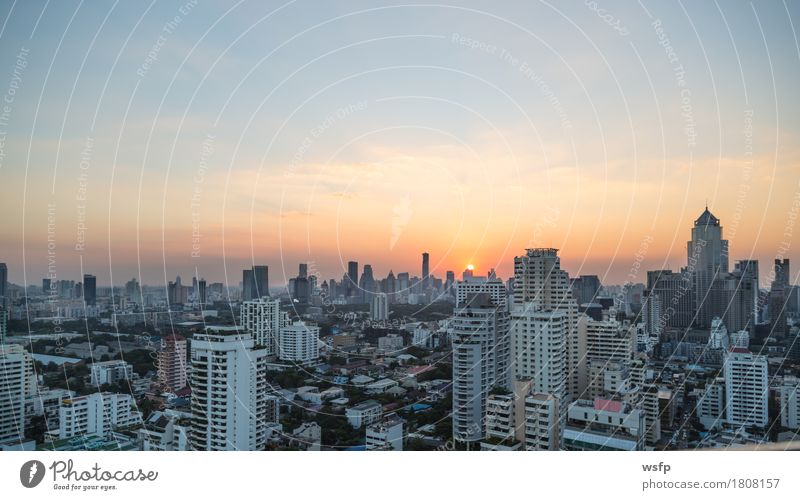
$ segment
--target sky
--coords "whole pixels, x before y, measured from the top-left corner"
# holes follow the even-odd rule
[[[513,257],[532,247],[556,247],[569,274],[598,274],[604,283],[645,282],[647,270],[684,266],[692,222],[707,206],[721,220],[733,260],[760,259],[764,285],[773,258],[800,258],[795,222],[800,208],[800,106],[796,83],[800,80],[800,9],[797,2],[616,2],[612,1],[530,2],[214,2],[185,0],[176,2],[0,2],[0,214],[0,261],[8,264],[10,282],[38,284],[49,269],[60,279],[80,280],[83,273],[96,274],[99,285],[122,285],[131,278],[161,286],[178,275],[237,284],[245,267],[267,263],[273,286],[295,276],[300,261],[324,278],[341,277],[350,260],[372,265],[377,277],[405,271],[420,275],[421,252],[430,252],[432,274],[459,273],[471,263],[481,275],[494,267],[503,278],[513,273]]]

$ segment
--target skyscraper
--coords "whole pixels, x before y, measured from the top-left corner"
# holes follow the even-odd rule
[[[0,345],[0,393],[0,441],[15,439],[23,440],[25,435],[25,407],[24,402],[27,395],[32,392],[30,381],[33,376],[33,362],[31,357],[21,346],[14,344]]]
[[[179,335],[170,335],[163,338],[161,342],[161,351],[159,351],[157,359],[157,377],[160,384],[168,391],[176,391],[186,387],[188,382],[187,355],[187,342],[185,338]]]
[[[207,281],[203,278],[198,281],[198,295],[197,299],[201,305],[207,304]]]
[[[525,255],[515,257],[514,293],[511,312],[518,310],[524,311],[531,309],[527,304],[532,302],[538,304],[538,309],[544,311],[559,311],[564,313],[566,326],[567,392],[573,399],[578,393],[578,364],[580,359],[577,330],[577,305],[572,296],[568,272],[560,269],[560,259],[556,248],[536,248],[527,250]]]
[[[749,350],[738,347],[732,347],[725,358],[724,365],[727,422],[732,425],[742,427],[766,427],[768,423],[768,407],[769,389],[767,369],[767,360],[765,356],[753,355]]]
[[[382,293],[375,293],[371,295],[370,306],[370,316],[373,321],[385,321],[389,319],[389,315],[388,298],[387,294],[380,292]]]
[[[191,346],[191,406],[192,418],[190,434],[190,441],[194,450],[211,451],[234,450],[254,451],[264,449],[267,437],[268,411],[266,370],[267,366],[267,350],[257,348],[250,334],[240,331],[235,327],[208,327],[205,332],[195,334]]]
[[[347,288],[347,296],[351,297],[357,294],[358,286],[358,262],[354,261],[349,261],[348,264],[347,279],[347,283],[345,284]]]
[[[423,291],[428,289],[429,285],[430,285],[429,280],[429,254],[426,252],[422,254],[422,275],[421,273],[422,281],[422,285],[421,287]]]
[[[255,275],[253,269],[243,269],[242,292],[242,301],[257,299],[256,292]]]
[[[6,263],[0,263],[0,307],[4,306],[7,302],[8,276],[8,271]]]
[[[692,287],[693,283],[692,276],[685,272],[675,273],[670,270],[647,271],[647,296],[658,297],[660,304],[660,312],[654,327],[662,329],[666,326],[680,328],[690,327],[693,315],[694,296],[692,294]]]
[[[359,283],[360,293],[362,303],[370,303],[370,299],[375,290],[375,282],[372,267],[371,265],[367,264],[363,266],[363,271]]]
[[[693,278],[693,304],[696,315],[696,326],[703,328],[710,327],[712,319],[716,316],[721,316],[723,312],[716,309],[712,295],[712,288],[715,279],[719,278],[728,273],[728,241],[721,238],[723,234],[719,219],[714,216],[707,208],[695,221],[691,233],[691,240],[687,242],[687,270]]]
[[[254,291],[255,296],[252,298],[257,298],[269,296],[269,281],[268,266],[264,265],[258,265],[253,267]]]
[[[83,292],[84,300],[87,306],[96,306],[96,278],[94,275],[84,274],[83,279]]]
[[[241,306],[241,327],[247,332],[251,334],[256,345],[263,349],[271,356],[277,354],[280,331],[288,322],[286,314],[280,311],[280,301],[271,299],[267,297],[243,302]]]
[[[472,297],[465,306],[456,310],[452,318],[453,372],[453,439],[462,442],[477,442],[484,438],[485,431],[486,400],[490,390],[498,383],[498,338],[502,342],[507,340],[509,324],[507,312],[491,303],[488,294],[479,294]]]
[[[567,316],[563,311],[542,311],[535,302],[528,302],[522,307],[516,308],[511,314],[512,360],[517,380],[531,380],[533,393],[549,394],[563,403],[566,395],[568,374],[566,342],[568,329]]]

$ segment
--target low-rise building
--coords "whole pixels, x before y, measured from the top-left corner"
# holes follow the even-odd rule
[[[64,439],[76,436],[89,435],[103,436],[115,429],[126,427],[141,423],[141,414],[132,409],[133,401],[129,394],[103,393],[96,393],[64,400],[59,411],[59,439]]]
[[[404,438],[404,421],[394,415],[390,415],[382,422],[377,422],[367,426],[366,431],[366,446],[367,450],[387,450],[402,451]]]
[[[346,417],[349,423],[353,428],[357,428],[374,423],[380,419],[382,412],[382,408],[381,404],[373,400],[368,400],[347,409],[346,412]]]
[[[110,360],[112,361],[96,362],[90,365],[91,384],[95,386],[101,386],[107,384],[111,385],[116,384],[124,380],[131,380],[133,377],[133,366],[123,360]]]

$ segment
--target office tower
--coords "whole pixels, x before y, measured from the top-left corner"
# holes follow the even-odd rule
[[[485,433],[486,400],[490,390],[498,383],[497,345],[499,340],[507,339],[509,326],[507,313],[491,303],[487,294],[474,295],[463,307],[456,309],[451,320],[453,355],[453,412],[453,438],[458,441],[467,443],[480,441]]]
[[[255,265],[253,269],[254,291],[255,295],[253,298],[258,298],[266,296],[269,296],[269,280],[268,265]]]
[[[768,306],[771,328],[771,333],[781,336],[788,333],[787,316],[792,289],[790,285],[790,263],[789,259],[778,260],[777,258],[774,263],[774,278],[769,292],[768,301]]]
[[[382,291],[387,294],[390,303],[395,303],[395,293],[397,290],[396,279],[391,269],[384,281],[384,285]]]
[[[208,327],[205,332],[195,334],[191,344],[191,408],[192,416],[190,439],[193,449],[207,451],[238,450],[254,451],[263,449],[268,435],[267,370],[267,353],[265,349],[257,349],[250,334],[239,330],[235,327]]]
[[[389,318],[388,295],[384,293],[376,293],[371,295],[370,308],[370,316],[373,321],[387,321]]]
[[[43,278],[42,281],[42,291],[45,295],[46,294],[50,293],[51,288],[51,284],[52,282],[50,278]]]
[[[711,290],[707,299],[714,314],[721,319],[729,331],[747,330],[754,331],[756,320],[757,306],[759,293],[758,282],[758,270],[757,261],[751,260],[737,262],[733,272],[719,275],[712,283]]]
[[[240,314],[241,318],[240,325],[246,332],[250,333],[256,345],[265,350],[267,354],[271,356],[277,354],[279,337],[281,330],[288,322],[286,314],[280,311],[280,300],[261,297],[263,298],[242,302]]]
[[[512,314],[515,309],[531,311],[528,303],[536,303],[541,311],[559,311],[564,313],[566,342],[566,366],[567,380],[566,391],[573,398],[578,394],[578,365],[580,358],[577,331],[577,306],[570,289],[568,273],[560,269],[560,260],[557,249],[549,248],[527,249],[526,254],[514,259],[515,270]]]
[[[185,338],[179,335],[170,335],[162,338],[161,343],[161,349],[156,360],[157,378],[159,383],[165,390],[175,392],[187,386],[188,382],[187,357],[187,342]]]
[[[421,289],[424,291],[428,289],[430,284],[429,281],[429,255],[427,252],[422,254],[422,275],[421,273],[422,282]]]
[[[790,263],[789,259],[782,259],[784,260],[776,259],[774,261],[774,278],[773,283],[780,285],[786,286],[790,284]]]
[[[648,338],[655,342],[659,341],[664,325],[661,321],[662,307],[661,296],[650,291],[646,289],[642,312],[642,320]]]
[[[722,377],[713,380],[709,380],[704,388],[696,390],[698,396],[695,409],[697,418],[706,430],[720,428],[724,422],[725,406],[725,381]]]
[[[726,405],[726,419],[729,424],[740,427],[766,427],[768,423],[768,402],[769,392],[767,364],[766,356],[755,355],[746,349],[735,347],[730,349],[725,359],[723,368],[725,381]]]
[[[507,304],[507,295],[504,282],[500,279],[490,279],[483,277],[478,277],[472,276],[460,281],[455,284],[456,307],[461,307],[466,301],[468,296],[478,293],[488,293],[493,304],[506,308]]]
[[[0,263],[0,307],[6,306],[8,299],[8,269],[6,263]]]
[[[87,306],[95,306],[97,294],[96,293],[96,278],[94,275],[84,274],[83,279],[83,291],[84,301]]]
[[[462,280],[465,281],[469,278],[475,277],[474,276],[474,268],[470,264],[462,273]]]
[[[693,306],[696,313],[696,326],[703,328],[709,327],[714,316],[721,316],[723,311],[717,309],[711,297],[711,291],[714,280],[723,275],[728,273],[728,241],[721,238],[723,234],[719,220],[707,208],[695,221],[691,233],[691,240],[687,242],[687,269],[693,278]]]
[[[594,302],[595,298],[599,292],[600,288],[600,281],[598,276],[594,275],[582,275],[578,277],[571,279],[571,286],[573,296],[578,305],[588,304]]]
[[[199,279],[198,284],[197,299],[201,305],[207,304],[207,283],[205,279]]]
[[[33,361],[30,355],[20,346],[16,344],[0,344],[0,390],[0,431],[0,442],[11,440],[23,440],[25,433],[25,398],[34,392],[35,387],[34,383]]]
[[[298,304],[305,305],[310,302],[311,292],[307,270],[307,264],[299,264],[299,271],[298,275],[291,283],[291,291],[293,300]]]
[[[132,409],[135,402],[130,395],[105,392],[99,392],[76,397],[64,401],[59,409],[59,439],[91,435],[98,436],[106,436],[113,430],[142,423],[142,417],[140,413]]]
[[[647,271],[647,288],[646,295],[658,297],[661,309],[660,318],[656,324],[662,329],[666,327],[685,328],[690,326],[694,313],[693,305],[694,299],[692,292],[692,276],[685,272],[675,273],[670,270]]]
[[[448,270],[446,273],[445,288],[445,292],[451,295],[455,294],[454,293],[455,275],[453,271]]]
[[[350,297],[356,295],[358,288],[358,262],[354,261],[349,261],[348,264],[347,279],[346,283],[347,291],[347,296]]]
[[[257,298],[256,291],[257,289],[255,281],[255,275],[253,269],[243,269],[242,288],[242,301],[251,300]]]
[[[375,291],[375,281],[373,273],[372,266],[368,264],[364,265],[362,274],[359,283],[361,302],[366,304],[370,303],[371,296]]]
[[[301,364],[311,363],[319,357],[319,327],[314,325],[307,324],[301,321],[296,321],[289,325],[283,326],[280,331],[278,355],[280,360]]]
[[[511,312],[511,332],[513,351],[512,363],[517,380],[532,380],[532,392],[552,395],[563,401],[567,391],[567,352],[566,347],[568,326],[566,313],[559,311],[543,311],[533,302],[529,302]]]

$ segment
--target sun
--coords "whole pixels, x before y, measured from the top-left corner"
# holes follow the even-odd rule
[[[474,270],[474,265],[472,264],[468,264],[467,266],[467,270],[472,271]]]

